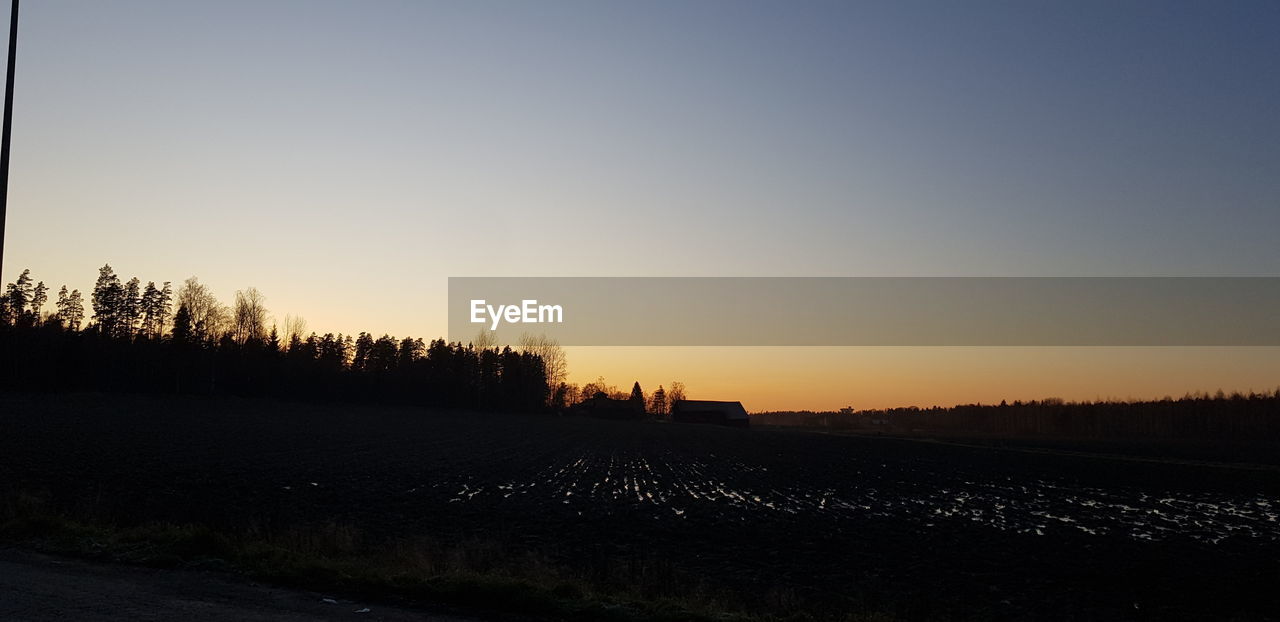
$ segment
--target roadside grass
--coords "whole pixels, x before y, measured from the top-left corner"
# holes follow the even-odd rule
[[[605,577],[574,572],[536,554],[507,552],[500,542],[475,540],[446,544],[426,538],[381,545],[366,545],[360,531],[352,526],[329,523],[302,526],[270,534],[256,529],[225,533],[204,525],[155,523],[124,527],[75,517],[54,510],[42,495],[23,492],[0,493],[0,542],[46,552],[94,560],[166,568],[190,568],[228,571],[277,585],[338,594],[557,620],[616,622],[642,621],[745,622],[830,620],[868,622],[894,619],[878,613],[804,612],[794,593],[771,591],[763,596],[763,611],[749,611],[735,594],[715,591],[656,562],[622,561]]]

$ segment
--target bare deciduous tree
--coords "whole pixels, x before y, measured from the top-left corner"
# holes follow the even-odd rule
[[[303,317],[286,314],[283,323],[283,333],[281,336],[285,343],[291,343],[295,337],[300,341],[306,338],[307,323]]]
[[[193,339],[206,342],[213,341],[226,329],[229,316],[227,308],[219,302],[211,292],[193,276],[185,280],[177,298],[178,306],[186,308],[189,315]]]
[[[494,331],[482,328],[473,341],[472,346],[478,351],[490,349],[498,346],[496,335]]]
[[[556,340],[548,337],[544,334],[536,335],[524,333],[520,336],[518,345],[521,351],[539,356],[543,361],[546,379],[551,395],[567,379],[567,361],[563,349]]]
[[[598,376],[597,379],[582,386],[580,393],[580,401],[584,401],[592,399],[598,394],[602,393],[607,397],[612,399],[623,400],[628,398],[629,394],[619,390],[617,386],[608,384],[603,376]]]
[[[260,291],[253,287],[235,293],[235,306],[233,315],[232,336],[238,343],[244,343],[252,339],[257,340],[265,339],[267,335],[268,314],[265,305],[265,298]]]
[[[685,392],[685,384],[679,381],[673,381],[666,393],[666,400],[669,407],[679,401],[687,399]]]

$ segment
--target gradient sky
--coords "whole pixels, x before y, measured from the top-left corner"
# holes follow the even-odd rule
[[[257,286],[275,315],[302,314],[316,331],[442,335],[447,276],[1280,275],[1280,4],[1273,2],[506,2],[122,1],[27,2],[21,20],[4,282],[26,267],[52,286],[89,288],[104,261],[124,276],[160,281],[197,275],[228,302],[237,288]],[[1043,397],[1148,397],[1199,389],[1271,389],[1280,383],[1280,352],[1275,349],[595,349],[569,352],[575,380],[603,375],[619,385],[685,380],[696,396],[743,399],[749,409],[896,405]]]

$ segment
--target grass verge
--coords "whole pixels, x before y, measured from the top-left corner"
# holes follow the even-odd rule
[[[202,525],[153,523],[127,527],[80,519],[52,510],[42,496],[20,492],[0,495],[0,542],[36,550],[94,560],[168,568],[193,568],[223,570],[277,585],[360,597],[560,620],[632,622],[641,620],[729,622],[802,621],[820,618],[793,609],[784,597],[770,613],[746,612],[731,594],[716,594],[694,582],[661,578],[666,593],[655,595],[652,583],[594,577],[577,574],[534,554],[510,554],[495,542],[472,541],[446,545],[426,539],[365,546],[358,529],[333,523],[301,527],[273,533],[250,530],[229,533]],[[821,615],[820,619],[887,620],[876,614]],[[639,574],[656,574],[652,568],[641,568]]]

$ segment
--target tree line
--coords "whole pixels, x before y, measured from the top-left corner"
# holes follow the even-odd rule
[[[629,393],[620,390],[617,386],[609,384],[602,375],[593,380],[580,387],[576,385],[565,385],[565,403],[572,405],[586,402],[598,397],[602,397],[618,401],[626,400],[638,404],[638,411],[655,418],[662,419],[670,416],[670,406],[675,402],[687,399],[685,384],[679,381],[671,381],[669,391],[661,385],[650,394],[644,391],[637,380]]]
[[[1057,398],[994,404],[972,404],[927,408],[911,407],[859,410],[844,408],[837,412],[789,411],[757,413],[752,415],[753,425],[802,426],[864,432],[1006,438],[1136,441],[1166,440],[1280,442],[1280,388],[1273,392],[1225,393],[1191,393],[1177,399],[1166,397],[1160,400],[1071,402]]]
[[[26,390],[224,394],[312,399],[371,401],[485,410],[538,411],[554,404],[554,389],[563,386],[564,358],[554,344],[534,339],[522,349],[405,337],[305,333],[305,321],[286,316],[284,334],[270,319],[263,294],[252,287],[236,292],[232,306],[223,305],[195,276],[185,281],[175,294],[170,282],[122,280],[109,265],[103,265],[87,303],[80,291],[61,287],[52,311],[47,307],[49,288],[25,269],[15,282],[7,284],[0,302],[0,357],[4,372],[0,386]],[[554,359],[549,371],[543,356]]]

